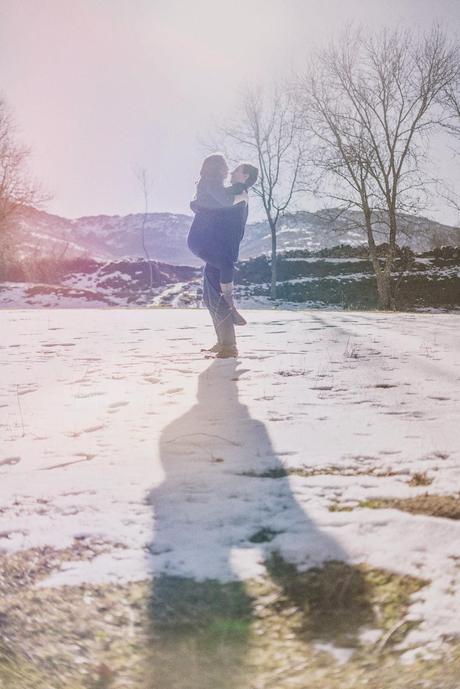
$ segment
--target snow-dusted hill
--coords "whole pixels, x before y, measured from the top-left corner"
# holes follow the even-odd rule
[[[145,237],[147,249],[150,258],[173,264],[198,265],[198,261],[189,251],[186,245],[186,238],[191,222],[191,216],[168,213],[150,213],[144,218],[144,214],[132,214],[124,216],[112,216],[104,215],[83,217],[71,220],[33,209],[27,209],[19,220],[18,238],[24,255],[63,256],[68,257],[86,255],[95,258],[108,259],[145,256],[142,239],[142,228],[145,219]],[[278,235],[278,247],[280,251],[297,248],[316,250],[343,244],[355,246],[366,243],[363,231],[356,226],[357,214],[350,212],[339,217],[331,210],[314,213],[303,211],[287,215],[282,219]],[[439,224],[424,218],[410,217],[401,221],[405,232],[403,243],[415,251],[426,251],[441,245],[460,245],[460,229]],[[240,258],[244,259],[270,252],[271,248],[270,232],[266,222],[249,223],[241,248]],[[385,241],[383,234],[379,241]]]
[[[350,211],[339,215],[336,210],[330,209],[313,213],[302,211],[286,215],[281,221],[278,233],[278,247],[280,251],[292,249],[306,249],[315,251],[343,244],[353,246],[367,244],[367,239],[363,230],[359,227],[360,219],[358,213]],[[422,217],[412,216],[400,217],[400,226],[401,232],[399,244],[408,246],[415,252],[424,252],[445,244],[456,246],[460,244],[460,229],[440,224]],[[242,246],[242,258],[248,258],[271,252],[271,241],[267,222],[250,224]],[[375,230],[377,242],[382,243],[388,240],[388,234],[384,227],[376,225]]]
[[[166,264],[160,262],[135,259],[119,259],[105,262],[84,258],[79,258],[58,263],[51,261],[38,262],[32,279],[28,268],[15,265],[0,286],[0,308],[25,308],[58,307],[72,308],[113,306],[126,307],[154,306],[198,307],[202,301],[201,268]],[[363,251],[342,246],[313,256],[307,251],[279,255],[277,301],[270,300],[270,283],[271,267],[268,258],[264,256],[238,263],[236,275],[236,295],[243,307],[371,309],[377,306],[377,292],[371,263]],[[460,249],[445,247],[423,256],[412,256],[407,266],[403,257],[396,258],[393,277],[400,282],[396,298],[397,310],[456,309],[460,306]],[[355,256],[343,255],[354,252]]]
[[[72,220],[33,209],[29,209],[19,218],[17,236],[23,254],[27,256],[36,255],[47,257],[66,258],[84,255],[96,259],[110,259],[145,256],[142,237],[143,214],[133,214],[125,216],[113,216],[103,215],[83,217]],[[150,258],[175,264],[195,265],[197,262],[186,246],[186,238],[191,222],[189,216],[166,213],[152,213],[147,216],[145,223],[145,231],[146,245]]]
[[[1,311],[2,386],[0,390],[0,554],[7,559],[20,552],[29,552],[31,573],[40,548],[75,549],[75,557],[50,566],[27,596],[30,601],[49,587],[77,587],[83,582],[126,582],[167,575],[195,580],[242,581],[270,578],[267,562],[274,551],[303,571],[331,559],[414,577],[421,583],[397,625],[405,631],[394,651],[405,652],[408,660],[421,650],[438,650],[460,634],[460,523],[453,513],[412,514],[403,509],[407,502],[432,496],[441,503],[457,505],[460,475],[458,315],[252,312],[240,342],[241,360],[205,360],[199,348],[214,342],[208,313],[193,310],[75,311]],[[367,644],[389,645],[391,629],[381,630],[375,618],[372,627],[359,627],[358,655]],[[81,543],[103,543],[105,552],[82,558]],[[5,644],[10,638],[9,615],[2,615]],[[127,617],[114,620],[128,634],[133,632]],[[80,652],[80,636],[71,648],[77,662]],[[377,501],[400,500],[398,509]],[[91,614],[98,614],[96,604],[88,593]]]

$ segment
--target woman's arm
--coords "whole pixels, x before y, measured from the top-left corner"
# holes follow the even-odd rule
[[[235,201],[232,205],[216,207],[203,206],[196,200],[190,202],[190,209],[195,213],[204,213],[208,215],[221,215],[224,217],[228,214],[237,214],[242,206],[247,207],[248,205],[247,199],[238,197],[235,197]],[[239,195],[242,197],[245,195]]]
[[[235,200],[235,196],[240,194],[245,191],[245,185],[241,183],[236,183],[225,188],[220,182],[213,180],[201,180],[198,185],[195,203],[200,207],[205,208],[216,209],[229,208],[233,206]]]
[[[246,199],[242,198],[239,200],[247,200],[247,193],[245,185],[239,182],[227,187],[212,187],[207,191],[213,199],[222,207],[230,207],[237,203],[236,198],[246,193]]]
[[[248,204],[248,193],[246,189],[245,188],[242,192],[235,195],[233,205],[243,202],[247,204]]]

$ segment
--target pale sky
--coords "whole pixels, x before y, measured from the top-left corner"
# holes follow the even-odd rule
[[[187,212],[204,151],[200,142],[212,133],[215,124],[234,110],[241,87],[274,75],[281,78],[300,66],[311,48],[328,40],[351,21],[374,27],[399,24],[415,28],[428,28],[435,19],[460,37],[460,0],[245,0],[36,0],[0,0],[0,90],[13,110],[22,140],[32,148],[32,172],[55,197],[45,206],[47,211],[70,217],[98,214],[125,214],[143,211],[143,194],[133,170],[139,166],[147,169],[151,179],[150,211]],[[460,176],[460,163],[446,147],[438,153],[441,170],[450,180]],[[456,222],[457,217],[440,202],[431,215],[444,222]],[[311,200],[305,199],[305,209],[312,209]]]

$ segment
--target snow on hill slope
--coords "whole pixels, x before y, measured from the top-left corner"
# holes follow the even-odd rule
[[[85,254],[94,258],[111,259],[123,257],[145,257],[142,241],[143,214],[132,214],[125,216],[112,216],[104,215],[83,217],[71,220],[29,208],[20,219],[18,233],[24,255],[58,256],[62,253],[67,257]],[[363,231],[356,227],[357,214],[350,212],[338,218],[336,212],[330,210],[313,213],[301,211],[287,215],[282,219],[278,234],[279,251],[296,248],[315,250],[332,247],[342,243],[355,246],[366,242]],[[173,264],[199,265],[199,261],[189,251],[186,245],[186,239],[192,218],[186,215],[167,213],[149,213],[145,221],[145,235],[147,250],[150,258]],[[423,218],[411,217],[402,220],[407,236],[403,241],[415,251],[425,251],[441,245],[460,245],[460,229],[449,227]],[[269,229],[266,221],[248,224],[241,248],[240,258],[244,259],[270,252],[271,243]]]
[[[288,214],[282,219],[278,233],[278,247],[280,251],[291,249],[306,249],[314,251],[343,244],[353,246],[368,244],[364,231],[359,226],[360,218],[357,212],[349,211],[338,216],[338,210],[327,209],[314,213],[300,211]],[[456,246],[460,244],[460,228],[445,226],[422,217],[412,216],[400,217],[400,228],[402,232],[399,243],[408,246],[415,252],[427,251],[439,246],[448,244]],[[270,252],[271,248],[270,232],[266,222],[250,224],[242,246],[242,257],[247,258]],[[375,231],[378,244],[387,241],[388,233],[376,223]]]
[[[38,262],[34,282],[28,273],[27,262],[21,273],[21,266],[15,266],[0,285],[0,308],[30,308],[51,307],[80,308],[112,306],[126,307],[153,306],[199,307],[202,300],[202,280],[200,267],[172,265],[154,261],[149,263],[141,259],[119,259],[101,262],[86,258],[77,258],[63,262]],[[238,263],[236,275],[236,297],[243,308],[308,308],[372,309],[377,307],[377,293],[372,265],[361,249],[354,250],[361,258],[343,256],[344,247],[334,250],[340,257],[279,255],[277,301],[270,299],[270,282],[271,268],[269,260],[264,256]],[[460,305],[460,250],[444,247],[427,256],[413,256],[409,266],[400,263],[405,260],[397,257],[394,267],[394,277],[400,282],[396,297],[396,310],[457,309]]]
[[[268,577],[266,561],[274,551],[303,571],[330,559],[368,565],[419,578],[424,584],[412,597],[405,619],[411,623],[399,650],[438,649],[444,640],[460,635],[460,521],[443,516],[412,513],[377,503],[388,498],[404,503],[424,495],[459,501],[460,449],[458,444],[460,363],[458,345],[459,316],[374,313],[252,312],[240,342],[241,360],[206,360],[198,350],[214,341],[208,315],[202,311],[1,311],[3,384],[0,393],[1,550],[5,554],[48,545],[61,549],[94,537],[107,544],[107,551],[88,560],[68,561],[39,585],[45,587],[75,586],[83,582],[122,582],[145,579],[164,572],[199,580],[213,578],[223,581]]]
[[[24,255],[59,256],[63,254],[66,258],[84,255],[94,258],[109,259],[128,257],[145,257],[142,240],[143,214],[132,214],[125,216],[112,216],[104,215],[83,217],[71,220],[30,208],[19,218],[18,238]],[[145,225],[146,244],[151,258],[175,264],[193,264],[193,257],[188,250],[185,240],[192,220],[187,216],[168,213],[153,213],[148,215]]]

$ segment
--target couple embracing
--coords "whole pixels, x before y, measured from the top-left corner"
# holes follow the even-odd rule
[[[188,245],[191,251],[205,262],[203,285],[203,300],[210,313],[217,336],[217,342],[209,351],[215,352],[218,358],[236,357],[238,353],[236,345],[235,325],[245,325],[246,321],[237,310],[233,298],[234,271],[248,215],[248,189],[257,181],[258,169],[249,163],[240,163],[232,172],[229,186],[224,185],[229,172],[227,163],[223,155],[217,153],[206,157],[202,166],[195,199],[190,205],[195,215],[188,237]]]

